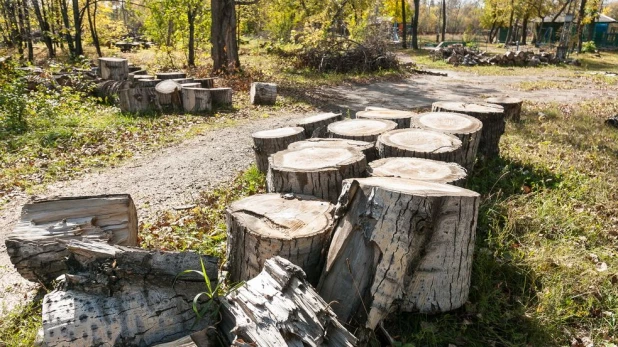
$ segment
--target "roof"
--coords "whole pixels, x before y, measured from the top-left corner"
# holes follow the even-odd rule
[[[611,23],[618,22],[618,21],[613,18],[607,16],[603,14],[599,14],[598,18],[596,18],[594,22],[597,23]],[[561,15],[557,17],[555,21],[552,22],[554,23],[564,23],[565,21],[565,14],[561,14]],[[549,15],[544,18],[544,22],[547,23],[551,23],[553,18],[553,15]],[[534,22],[540,23],[542,19],[536,18],[535,17]]]

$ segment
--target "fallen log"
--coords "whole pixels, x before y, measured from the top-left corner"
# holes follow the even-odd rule
[[[228,106],[232,105],[232,89],[230,88],[209,88],[211,95],[213,104],[223,106]]]
[[[326,127],[330,124],[334,122],[343,120],[342,114],[338,113],[322,113],[315,115],[301,119],[296,125],[304,129],[306,138],[319,137],[325,137],[320,133],[326,134]]]
[[[391,121],[385,120],[359,119],[353,119],[351,120],[346,120],[332,123],[328,125],[328,135],[332,138],[340,138],[375,143],[379,135],[391,130],[396,129],[397,123]]]
[[[119,106],[122,112],[136,113],[145,112],[161,109],[158,103],[158,96],[154,88],[137,87],[139,88],[132,88],[119,91]]]
[[[181,72],[164,72],[160,73],[156,73],[156,79],[164,80],[181,79],[186,78],[188,74]]]
[[[182,88],[181,88],[180,84],[168,79],[157,84],[155,87],[158,97],[159,103],[162,107],[176,109],[180,109],[183,105],[181,92]]]
[[[277,85],[273,83],[252,82],[250,92],[250,100],[252,105],[273,105],[276,103],[277,91]]]
[[[447,162],[454,162],[461,165],[462,157],[461,153],[462,143],[457,137],[440,132],[420,129],[399,129],[382,134],[378,139],[376,146],[380,158],[397,157],[411,157],[429,159]]]
[[[269,130],[259,131],[252,134],[254,144],[253,149],[255,154],[257,167],[261,173],[266,173],[268,170],[268,157],[275,153],[286,149],[291,143],[305,139],[303,128],[297,127],[286,127]]]
[[[411,118],[416,114],[408,111],[390,110],[377,110],[373,109],[375,110],[360,111],[356,113],[356,119],[379,119],[392,121],[397,123],[397,129],[405,129],[410,128],[410,122]]]
[[[128,59],[107,57],[102,57],[98,58],[98,62],[99,72],[102,79],[109,80],[122,81],[127,80],[129,73]]]
[[[374,177],[394,177],[408,179],[451,184],[459,186],[463,185],[467,176],[465,169],[458,164],[419,158],[397,157],[392,157],[378,160],[371,162],[367,170],[369,176]]]
[[[377,153],[373,144],[368,142],[351,140],[330,138],[311,138],[306,140],[294,142],[289,145],[288,149],[317,148],[321,147],[330,148],[334,148],[351,147],[361,151],[365,156],[368,163],[376,159],[377,157]]]
[[[185,112],[196,113],[208,112],[212,110],[212,100],[211,95],[209,89],[199,88],[182,88],[182,104]]]
[[[514,121],[519,122],[520,120],[523,101],[522,99],[509,97],[493,97],[485,99],[486,103],[501,105],[504,109],[505,119]]]

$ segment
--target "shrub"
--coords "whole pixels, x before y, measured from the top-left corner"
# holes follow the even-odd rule
[[[594,41],[588,41],[582,43],[582,52],[585,53],[594,53],[597,49],[596,45]]]

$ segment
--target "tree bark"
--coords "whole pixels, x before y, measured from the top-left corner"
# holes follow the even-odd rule
[[[421,158],[449,162],[453,162],[462,165],[461,160],[462,143],[457,137],[440,132],[420,129],[401,129],[388,132],[380,136],[377,141],[376,146],[380,158],[397,157],[408,157]]]
[[[402,23],[403,27],[402,34],[402,48],[406,49],[407,47],[407,40],[406,23],[406,19],[405,4],[406,0],[401,0],[402,14]]]
[[[164,80],[181,79],[185,79],[187,78],[187,74],[182,72],[166,72],[164,73],[156,73],[156,79]]]
[[[212,100],[213,104],[221,106],[231,106],[232,104],[232,89],[230,88],[208,88],[210,91],[212,98]]]
[[[397,123],[397,129],[405,129],[410,127],[410,122],[411,118],[415,115],[415,113],[406,111],[390,110],[373,110],[367,111],[360,111],[356,113],[356,119],[379,119],[392,121]]]
[[[86,5],[87,17],[92,38],[98,57],[102,57],[102,54],[96,26],[96,16],[98,5],[98,0],[93,0],[94,9],[94,13],[91,17],[90,9],[90,5],[88,2]]]
[[[183,106],[183,100],[181,94],[182,89],[180,85],[172,80],[164,80],[156,85],[155,87],[158,97],[160,107],[171,109],[181,109]]]
[[[321,113],[316,115],[304,118],[297,122],[297,126],[302,127],[304,130],[306,138],[319,137],[324,137],[323,134],[326,135],[326,127],[330,124],[334,122],[343,120],[341,113]]]
[[[75,41],[74,39],[75,47],[75,56],[79,56],[84,54],[82,44],[82,20],[80,16],[79,0],[72,0],[72,5],[74,21],[75,35]]]
[[[467,175],[466,170],[458,164],[419,158],[401,157],[392,157],[378,160],[371,162],[367,170],[370,177],[392,177],[449,184],[460,186],[464,185]]]
[[[195,78],[194,81],[197,82],[201,83],[202,88],[214,88],[214,78]]]
[[[48,58],[55,58],[55,51],[53,45],[52,39],[50,35],[51,33],[51,29],[48,21],[46,17],[42,11],[42,7],[39,0],[32,0],[32,5],[42,33],[43,39],[48,51]]]
[[[397,123],[388,120],[372,119],[354,119],[352,120],[345,120],[329,124],[327,128],[329,138],[338,138],[375,143],[379,135],[391,130],[397,129]]]
[[[291,143],[305,139],[304,129],[299,127],[287,127],[261,131],[252,134],[254,144],[253,148],[255,155],[257,168],[263,173],[267,173],[269,164],[268,161],[269,156],[280,151],[287,149]]]
[[[25,39],[27,48],[28,56],[28,61],[32,63],[34,62],[34,56],[32,36],[32,32],[30,22],[30,13],[28,5],[26,0],[22,0],[22,4],[24,15],[25,27],[24,25],[25,33]]]
[[[577,52],[581,54],[582,48],[582,39],[583,19],[585,16],[585,9],[587,2],[587,0],[581,0],[580,5],[580,7],[577,20],[577,43],[578,41]]]
[[[441,37],[442,41],[445,41],[446,25],[447,20],[446,13],[446,0],[442,0],[442,22]]]
[[[99,73],[102,79],[120,81],[127,80],[129,74],[128,59],[117,58],[103,57],[98,59],[99,67]]]
[[[351,147],[362,152],[365,155],[367,163],[377,159],[377,153],[374,144],[368,142],[343,139],[327,138],[312,138],[305,140],[292,143],[288,146],[288,149],[318,148],[334,148]]]
[[[520,120],[523,100],[518,98],[504,97],[493,97],[485,99],[486,103],[494,104],[502,106],[504,109],[504,116],[505,120],[509,120],[517,122],[521,121]]]
[[[212,100],[211,93],[209,89],[199,88],[182,88],[182,104],[185,112],[194,113],[210,112],[212,109]]]
[[[196,15],[197,9],[189,8],[187,11],[187,18],[189,26],[188,54],[188,67],[195,67],[195,25]]]
[[[154,88],[150,87],[138,87],[136,88],[132,88],[121,90],[119,92],[119,106],[122,112],[137,113],[141,113],[156,110],[160,110],[160,107],[158,103],[158,96]]]
[[[65,0],[60,0],[60,10],[64,27],[64,36],[68,46],[71,57],[76,55],[75,48],[72,35],[71,34],[71,29],[68,12],[68,7]]]
[[[513,28],[513,18],[515,9],[514,6],[514,0],[510,0],[511,8],[509,19],[509,27],[505,41],[505,46],[510,44]]]
[[[414,4],[414,14],[412,24],[412,48],[417,50],[418,48],[419,50],[418,41],[418,28],[419,20],[420,4],[420,0],[413,0]]]
[[[213,0],[211,3],[211,35],[213,67],[213,72],[234,72],[240,68],[240,62],[238,54],[238,47],[235,33],[236,27],[235,0]]]
[[[521,43],[523,46],[527,45],[528,26],[529,16],[527,15],[525,15],[523,19],[522,28],[522,38]]]
[[[277,91],[277,85],[273,83],[252,82],[251,86],[250,95],[250,101],[252,105],[273,105],[276,103]]]

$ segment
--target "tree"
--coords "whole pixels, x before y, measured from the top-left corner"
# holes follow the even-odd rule
[[[402,46],[405,50],[407,47],[407,39],[406,20],[406,15],[405,10],[406,4],[406,0],[401,0],[402,16],[402,28],[403,26],[402,33],[402,39],[403,43]]]
[[[414,14],[412,22],[412,48],[415,49],[419,49],[418,42],[418,32],[419,20],[420,4],[420,0],[413,0],[414,4]]]
[[[441,39],[443,41],[445,41],[446,25],[447,21],[446,12],[446,0],[442,0],[442,20]]]

